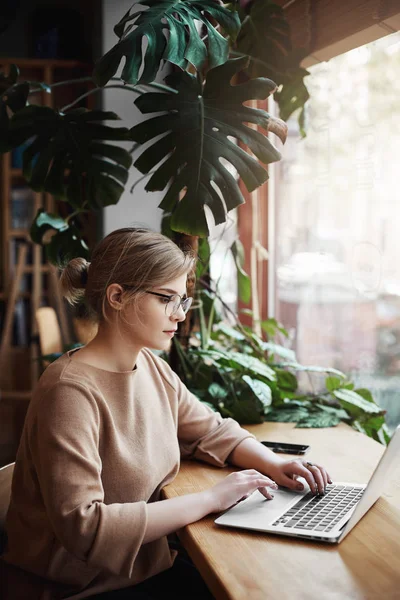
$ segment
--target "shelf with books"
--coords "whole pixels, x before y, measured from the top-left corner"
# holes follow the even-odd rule
[[[56,304],[54,297],[54,278],[55,272],[46,261],[44,248],[31,243],[29,233],[30,227],[37,210],[41,207],[50,212],[64,204],[47,193],[34,192],[28,186],[23,176],[23,153],[29,142],[11,153],[0,156],[0,266],[0,335],[4,338],[5,311],[10,299],[10,291],[16,275],[19,249],[23,244],[27,245],[26,262],[20,270],[20,288],[14,302],[12,332],[10,339],[10,365],[1,365],[1,369],[18,370],[14,362],[16,353],[11,350],[20,347],[22,353],[29,352],[29,363],[27,387],[31,387],[39,376],[36,312],[40,306]],[[22,80],[43,82],[50,86],[57,82],[84,77],[86,80],[75,85],[61,86],[54,89],[54,93],[48,93],[44,90],[30,97],[30,101],[54,108],[60,108],[95,85],[86,79],[91,75],[92,66],[73,60],[0,58],[0,65],[7,70],[7,65],[16,64],[20,70]],[[94,238],[96,226],[91,217],[87,225],[89,235]],[[90,109],[93,105],[93,97],[88,97],[86,105]],[[8,388],[0,385],[3,390]]]

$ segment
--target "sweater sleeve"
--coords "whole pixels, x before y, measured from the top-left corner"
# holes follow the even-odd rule
[[[182,458],[194,458],[221,467],[226,466],[226,459],[239,443],[247,438],[254,438],[256,437],[244,429],[234,420],[230,418],[223,418],[219,413],[215,412],[193,395],[187,388],[177,375],[168,365],[164,362],[164,375],[176,392],[178,397],[178,439]]]
[[[130,577],[136,556],[141,546],[145,532],[147,519],[146,502],[140,502],[106,505],[101,477],[102,465],[98,450],[100,418],[98,407],[91,393],[84,386],[74,382],[58,382],[45,396],[30,437],[30,447],[47,515],[56,536],[68,551],[91,566],[103,568],[116,574]]]

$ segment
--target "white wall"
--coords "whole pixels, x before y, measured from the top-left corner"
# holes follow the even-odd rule
[[[107,207],[104,211],[103,224],[104,235],[118,228],[139,224],[148,226],[159,231],[162,213],[158,206],[165,192],[146,192],[144,188],[148,179],[143,180],[135,188],[133,194],[129,193],[133,183],[143,175],[132,166],[130,177],[120,200],[116,206]],[[150,117],[142,115],[133,104],[137,95],[121,89],[111,89],[103,92],[103,109],[116,112],[123,120],[116,123],[117,126],[124,126],[131,128],[134,124]],[[102,0],[103,23],[102,28],[102,50],[103,54],[116,44],[118,39],[112,30],[132,5],[132,0]],[[140,154],[136,153],[136,157]]]

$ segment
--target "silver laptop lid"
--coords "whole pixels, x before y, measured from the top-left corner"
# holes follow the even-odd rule
[[[377,466],[376,467],[368,484],[350,519],[344,528],[338,541],[342,541],[345,537],[378,499],[381,495],[385,480],[390,469],[394,461],[396,455],[400,456],[400,424],[394,432],[390,442]]]

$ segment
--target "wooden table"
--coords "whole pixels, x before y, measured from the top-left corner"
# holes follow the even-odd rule
[[[400,466],[400,462],[391,473],[383,491],[383,495],[339,546],[299,540],[244,530],[219,527],[213,523],[217,515],[212,515],[181,530],[178,535],[217,600],[266,600],[270,599],[289,600],[400,600]],[[247,427],[258,439],[310,444],[311,449],[306,458],[325,465],[334,481],[351,481],[363,483],[368,480],[384,450],[382,446],[344,424],[328,429],[295,429],[293,424],[281,423],[266,423]],[[184,461],[176,480],[164,489],[166,498],[200,491],[217,483],[234,469],[218,469],[201,463]]]

